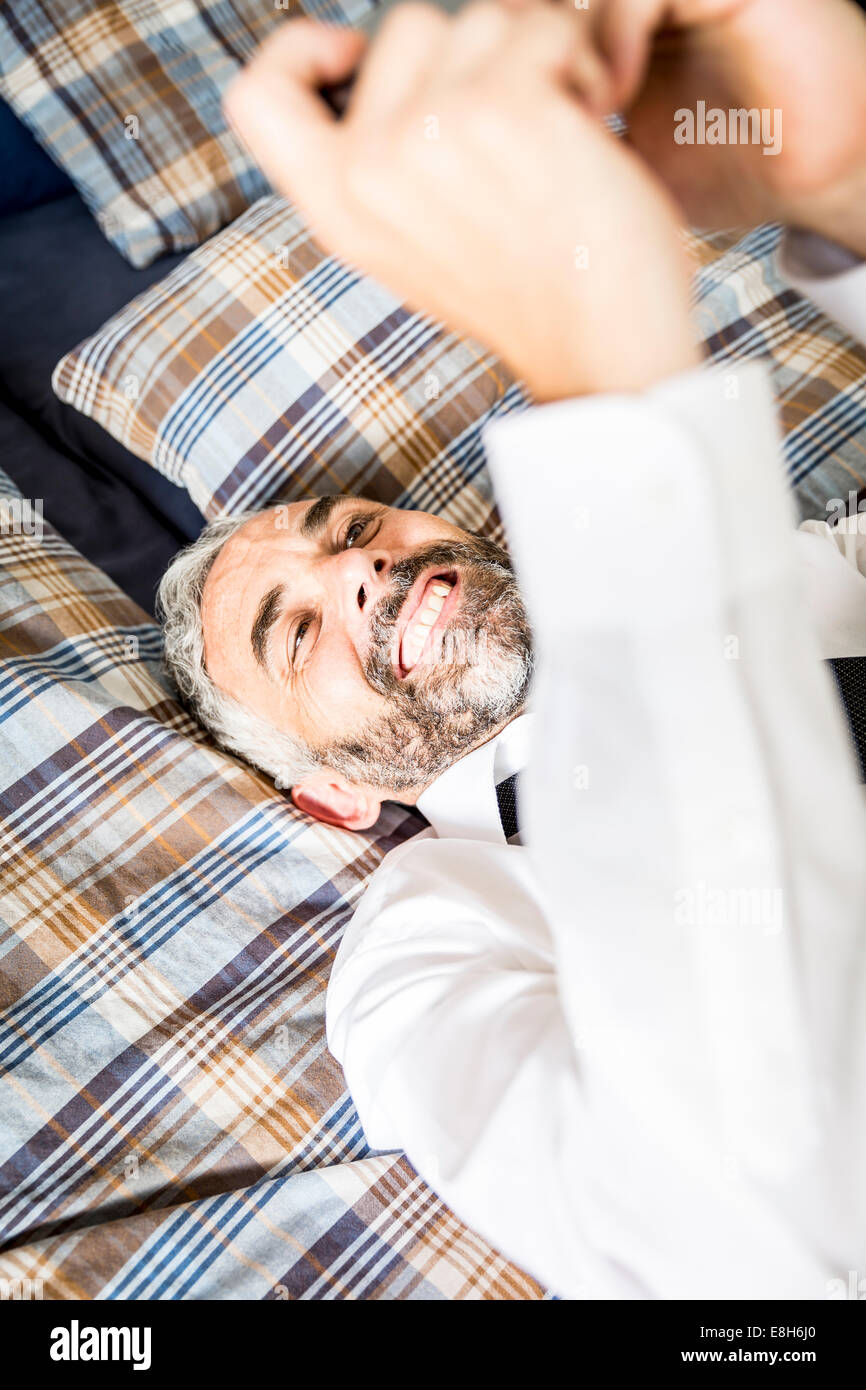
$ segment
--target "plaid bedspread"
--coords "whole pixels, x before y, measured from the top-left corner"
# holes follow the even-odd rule
[[[169,695],[158,672],[160,634],[137,608],[47,527],[43,539],[25,533],[0,499],[0,652],[0,1297],[35,1291],[45,1299],[541,1298],[542,1290],[453,1217],[402,1156],[371,1151],[324,1035],[325,987],[336,945],[367,878],[387,850],[418,828],[416,816],[392,805],[365,836],[338,831],[309,821],[265,781],[210,747]],[[0,476],[0,492],[15,496],[9,480]]]

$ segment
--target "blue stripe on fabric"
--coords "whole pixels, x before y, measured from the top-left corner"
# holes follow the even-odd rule
[[[122,929],[140,926],[141,909],[122,913],[111,925],[116,938],[105,943],[110,953],[121,943],[126,943],[130,953],[143,951],[147,959],[208,906],[288,844],[283,828],[274,828],[256,811],[253,820],[262,822],[251,835],[245,821],[226,840],[186,867],[180,878],[165,879],[151,900],[161,915],[168,914],[168,929],[159,933],[160,917],[148,918],[147,930],[140,936]],[[27,994],[3,1015],[6,1026],[0,1025],[0,1061],[11,1071],[37,1046],[43,1045],[82,1011],[116,984],[139,960],[131,958],[125,970],[121,969],[109,979],[100,976],[97,988],[88,990],[86,1000],[78,991],[78,980],[89,975],[103,953],[100,949],[94,956],[69,962],[69,970],[55,970],[35,992]],[[42,1028],[22,1040],[10,1025],[15,1021],[21,1029],[33,1022],[40,1009],[53,1009]],[[242,865],[229,861],[220,866],[226,853],[233,848],[245,852]],[[195,895],[183,892],[185,883],[195,885]],[[206,872],[211,880],[207,887],[200,881]],[[4,1038],[10,1039],[5,1048],[1,1042]],[[179,908],[183,909],[173,918],[171,914]]]
[[[303,437],[287,435],[274,446],[270,464],[259,463],[235,490],[232,497],[233,511],[251,490],[250,505],[272,496],[274,487],[281,481],[287,469],[291,469],[296,459],[306,457],[334,432],[334,422],[338,421],[345,427],[354,428],[342,412],[342,408],[323,391],[319,391],[314,409],[306,409]],[[441,332],[437,326],[419,318],[407,324],[401,323],[398,331],[369,351],[360,379],[374,380],[379,375],[386,377],[399,370],[408,358],[418,355]],[[372,453],[367,466],[376,467],[381,460]],[[307,392],[318,391],[315,383],[311,381]]]
[[[118,643],[114,642],[106,649],[89,639],[82,646],[76,646],[73,638],[60,644],[50,652],[4,659],[0,672],[0,724],[5,722],[42,692],[59,682],[80,682],[91,684],[98,681],[100,677],[118,668],[118,659],[131,665],[133,659],[125,657]],[[162,652],[162,640],[145,637],[140,643],[135,661],[145,659],[160,660]]]
[[[0,1206],[10,1214],[6,1234],[0,1233],[0,1238],[7,1239],[16,1232],[13,1209],[33,1193],[42,1193],[42,1209],[50,1202],[55,1204],[78,1185],[81,1152],[90,1145],[92,1161],[108,1164],[126,1149],[126,1134],[132,1133],[164,1110],[167,1096],[182,1094],[181,1086],[151,1058],[143,1071],[139,1050],[132,1044],[125,1054],[137,1058],[138,1068],[124,1077],[125,1092],[113,1094],[110,1112],[107,1102],[101,1107],[107,1114],[93,1113],[87,1126],[80,1124],[75,1133],[75,1146],[60,1145],[40,1164],[35,1164],[24,1181],[19,1181]],[[307,962],[297,956],[282,972],[274,973],[270,963],[262,965],[257,972],[258,983],[254,996],[247,993],[248,980],[236,985],[228,997],[241,996],[244,1004],[234,1023],[235,1030],[251,1012],[251,1000],[268,1004],[268,995],[279,995],[293,975],[302,974],[307,968]],[[339,1132],[330,1135],[327,1142],[330,1149],[344,1147],[355,1130],[348,1121]],[[26,1213],[29,1225],[38,1224],[41,1210],[30,1207]],[[306,955],[315,955],[317,947],[315,941],[306,940]],[[126,1123],[132,1110],[137,1124],[131,1126]],[[339,936],[339,929],[335,920],[331,936]],[[113,1061],[114,1070],[124,1060],[121,1056]],[[100,1134],[115,1142],[107,1146]],[[151,1112],[145,1110],[148,1102],[152,1103]]]
[[[250,379],[261,372],[286,346],[295,333],[290,331],[282,338],[275,336],[272,325],[279,319],[275,308],[265,318],[256,318],[241,337],[233,342],[226,353],[214,359],[208,368],[197,376],[190,391],[182,397],[175,412],[168,415],[160,434],[166,448],[186,457],[197,444],[205,428],[213,423],[225,406],[248,387]],[[359,274],[335,261],[326,261],[303,285],[315,303],[315,313],[304,316],[304,325],[333,305],[359,282]],[[293,329],[290,317],[282,324],[286,330]]]
[[[800,482],[837,452],[842,444],[861,432],[866,424],[866,403],[849,394],[836,397],[829,405],[816,414],[809,417],[809,424],[798,428],[786,437],[784,453],[795,485]],[[827,450],[816,457],[818,446],[826,442]],[[819,430],[813,427],[819,422]]]

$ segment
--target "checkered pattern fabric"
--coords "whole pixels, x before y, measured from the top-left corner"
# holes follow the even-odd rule
[[[801,519],[828,519],[828,503],[863,487],[866,480],[866,347],[853,341],[843,328],[827,319],[815,305],[795,292],[779,272],[777,252],[781,229],[767,224],[738,239],[730,233],[689,240],[700,266],[694,284],[698,328],[711,362],[718,365],[758,357],[770,365],[784,439],[784,456]]]
[[[345,833],[310,821],[260,777],[214,749],[172,699],[159,674],[160,636],[150,620],[53,532],[21,534],[22,505],[6,510],[0,496],[0,1182],[0,1297],[14,1295],[20,1280],[41,1280],[44,1298],[445,1298],[538,1299],[544,1292],[455,1219],[402,1156],[371,1151],[324,1035],[325,989],[336,946],[367,880],[387,850],[419,828],[414,814],[390,805],[370,833]],[[0,474],[0,491],[15,498],[14,487]]]
[[[93,418],[187,491],[207,517],[236,512],[278,497],[291,501],[338,490],[441,513],[454,523],[496,535],[498,525],[480,437],[481,423],[491,414],[518,407],[526,397],[489,351],[406,309],[390,292],[349,266],[324,253],[293,206],[274,196],[266,197],[59,363],[53,382],[60,397]]]
[[[528,398],[494,355],[405,308],[387,290],[319,249],[296,210],[279,198],[268,196],[65,357],[55,370],[54,385],[59,397],[96,420],[126,446],[185,488],[208,518],[267,503],[344,490],[393,504],[432,510],[459,524],[497,536],[499,527],[481,445],[481,426],[490,416],[525,406]],[[828,501],[863,485],[866,429],[866,352],[785,283],[777,267],[778,227],[766,226],[742,236],[691,237],[699,330],[715,363],[760,356],[769,361],[780,406],[788,467],[802,516],[824,517]]]
[[[197,246],[268,190],[266,180],[224,122],[220,102],[228,83],[273,26],[292,14],[305,13],[336,22],[352,22],[368,11],[373,0],[289,0],[279,7],[270,0],[15,0],[5,0],[0,10],[0,92],[53,159],[68,173],[109,239],[135,266],[146,266],[160,255]]]

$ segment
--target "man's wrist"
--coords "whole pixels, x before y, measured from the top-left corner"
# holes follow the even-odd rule
[[[837,187],[824,193],[781,215],[780,220],[793,229],[808,232],[846,249],[861,260],[866,260],[866,166]]]
[[[521,376],[535,401],[540,404],[598,394],[636,394],[649,389],[663,381],[700,367],[704,360],[703,352],[690,335],[674,342],[663,343],[647,335],[655,351],[649,354],[623,353],[620,359],[609,363],[595,362],[591,368],[577,367],[564,355],[548,367],[535,366]]]

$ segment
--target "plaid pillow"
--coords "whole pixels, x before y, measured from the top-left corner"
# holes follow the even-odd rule
[[[480,436],[486,418],[526,405],[526,394],[491,353],[408,310],[379,285],[321,251],[291,204],[266,197],[60,361],[53,382],[59,397],[91,417],[132,450],[189,491],[195,504],[209,517],[268,502],[342,490],[363,493],[389,503],[434,510],[471,529],[500,534]],[[774,257],[780,229],[769,225],[748,233],[689,238],[696,261],[695,294],[699,330],[715,363],[763,355],[773,369],[789,470],[802,516],[824,516],[827,501],[861,484],[866,410],[866,352],[782,280]]]
[[[282,198],[264,198],[62,360],[54,375],[55,392],[182,486],[208,518],[280,498],[288,500],[337,491],[365,494],[383,502],[439,512],[456,524],[496,535],[498,526],[480,438],[480,425],[490,414],[514,408],[526,399],[499,362],[485,349],[408,310],[380,285],[321,250],[298,212]]]
[[[46,150],[68,174],[109,239],[134,266],[145,266],[164,253],[194,248],[268,190],[266,181],[224,122],[219,102],[228,82],[271,29],[289,14],[305,12],[348,23],[367,12],[373,0],[288,0],[278,6],[258,0],[78,0],[6,0],[0,9],[0,92]]]
[[[784,456],[801,519],[828,519],[827,503],[864,486],[864,447],[866,443],[866,346],[853,340],[842,327],[827,319],[813,303],[799,295],[780,274],[776,254],[782,231],[777,225],[761,226],[739,239],[728,233],[692,240],[692,247],[701,265],[694,282],[698,327],[711,361],[718,364],[756,357],[764,358],[771,368],[784,442]]]
[[[400,1155],[371,1153],[324,1033],[324,989],[344,924],[383,853],[417,829],[418,818],[392,804],[363,836],[312,823],[262,779],[212,747],[171,697],[159,673],[159,631],[109,580],[61,540],[0,473],[0,699],[0,1250],[0,1298],[19,1280],[41,1280],[44,1298],[293,1298],[541,1298],[542,1290],[457,1221]]]

